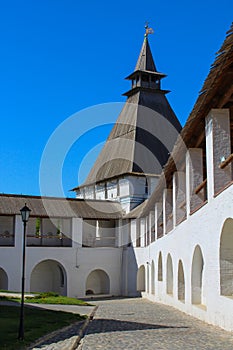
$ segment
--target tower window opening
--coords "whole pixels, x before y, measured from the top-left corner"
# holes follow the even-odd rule
[[[142,75],[142,81],[145,82],[149,82],[149,76],[147,75]]]
[[[148,182],[146,178],[145,183],[145,194],[148,194]]]

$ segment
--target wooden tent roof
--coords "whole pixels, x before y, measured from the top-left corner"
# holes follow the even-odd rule
[[[149,38],[145,37],[143,43],[138,59],[135,67],[135,71],[139,71],[137,70],[144,71],[157,72],[157,70],[154,61],[151,51],[148,39]]]
[[[131,92],[104,146],[86,180],[83,185],[72,190],[76,190],[84,186],[97,183],[124,175],[137,173],[159,175],[168,158],[168,153],[171,151],[178,134],[181,130],[181,126],[168,101],[165,95],[165,91],[155,88],[147,88],[139,86],[130,90]],[[136,67],[135,69],[149,73],[154,73],[156,70],[147,37],[143,43]]]

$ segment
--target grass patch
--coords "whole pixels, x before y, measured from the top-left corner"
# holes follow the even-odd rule
[[[64,296],[60,296],[59,294],[52,292],[47,292],[45,293],[39,293],[32,297],[26,297],[25,299],[25,303],[46,304],[52,304],[69,305],[90,306],[92,305],[86,302],[75,298],[71,298]],[[20,296],[19,298],[8,296],[0,296],[0,300],[5,301],[13,301],[20,302]]]
[[[25,341],[17,341],[19,323],[20,311],[20,307],[0,305],[0,350],[7,350],[24,349],[39,338],[44,335],[61,328],[69,325],[80,320],[80,321],[85,319],[85,316],[59,311],[54,311],[46,310],[42,309],[32,308],[25,306],[25,316],[24,318],[25,322],[24,329]]]

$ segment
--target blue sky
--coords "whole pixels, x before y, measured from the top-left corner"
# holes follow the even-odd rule
[[[1,3],[0,10],[0,104],[1,126],[0,153],[0,192],[40,195],[39,172],[42,153],[48,140],[54,131],[62,122],[75,113],[95,105],[126,101],[121,94],[129,89],[129,83],[123,78],[133,71],[143,40],[145,21],[149,21],[155,32],[150,38],[150,44],[158,70],[169,75],[163,82],[162,88],[173,91],[167,97],[182,124],[184,124],[194,104],[214,57],[215,52],[219,49],[231,24],[233,9],[233,2],[229,0],[215,1],[141,1],[100,1],[58,0],[22,1],[10,0]],[[69,190],[78,184],[79,166],[86,154],[91,153],[82,171],[80,182],[83,180],[98,150],[110,131],[113,120],[117,117],[118,108],[114,108],[109,123],[89,131],[84,135],[69,149],[62,168],[62,184],[65,195],[72,196]],[[86,123],[86,114],[80,114],[79,124]],[[46,195],[57,195],[56,188],[51,188]],[[51,163],[50,177],[56,171]],[[100,118],[99,112],[91,118]],[[58,155],[55,149],[54,158]]]

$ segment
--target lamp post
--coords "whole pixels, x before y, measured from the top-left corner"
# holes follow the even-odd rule
[[[22,276],[21,295],[21,301],[20,316],[20,320],[18,338],[19,340],[23,340],[24,338],[24,297],[25,277],[25,253],[26,233],[26,225],[28,221],[31,210],[26,206],[26,202],[25,205],[21,210],[20,209],[23,225],[24,223],[23,240],[23,247],[22,266]]]

